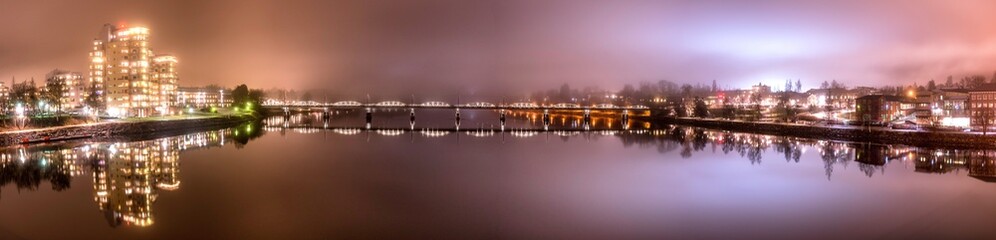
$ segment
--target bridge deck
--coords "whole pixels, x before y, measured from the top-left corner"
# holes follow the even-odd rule
[[[601,128],[583,129],[557,127],[549,128],[516,128],[512,129],[488,128],[418,128],[414,129],[408,128],[381,128],[375,127],[371,128],[355,127],[324,127],[302,126],[291,126],[287,127],[277,126],[267,126],[263,129],[270,132],[291,131],[313,133],[319,133],[324,132],[351,135],[364,133],[390,136],[411,135],[442,136],[446,134],[460,133],[475,136],[502,136],[506,135],[515,136],[533,136],[543,134],[549,134],[565,136],[570,135],[586,135],[590,134],[599,135],[636,134],[647,134],[653,132],[658,132],[661,130],[640,129]]]
[[[434,106],[412,105],[391,106],[377,105],[340,106],[334,105],[263,105],[263,108],[270,109],[357,109],[361,109],[365,108],[376,109],[470,109],[493,110],[580,110],[614,111],[631,110],[651,110],[643,107],[577,107],[537,106],[533,107],[513,106]]]

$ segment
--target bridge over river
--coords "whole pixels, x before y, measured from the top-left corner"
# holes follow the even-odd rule
[[[274,126],[265,126],[264,130],[268,132],[282,132],[289,131],[306,134],[321,133],[333,133],[345,135],[374,134],[384,136],[403,136],[405,135],[429,137],[442,137],[453,134],[461,134],[473,137],[484,137],[509,136],[522,138],[545,135],[548,136],[558,136],[562,137],[588,135],[608,135],[606,136],[625,134],[648,134],[659,135],[663,134],[665,130],[641,129],[581,129],[559,128],[525,128],[515,129],[493,128],[425,128],[421,129],[403,128],[367,128],[326,126],[322,127],[304,126],[284,126],[276,125]]]
[[[407,103],[399,101],[384,101],[373,103],[364,103],[357,101],[322,102],[308,101],[282,101],[270,99],[264,102],[262,106],[265,110],[272,112],[283,112],[286,116],[293,112],[321,112],[327,115],[330,111],[348,109],[365,109],[368,123],[372,118],[374,110],[410,109],[412,121],[414,121],[416,109],[451,109],[455,111],[455,118],[459,122],[461,109],[476,110],[495,110],[500,112],[500,118],[504,122],[506,111],[514,110],[543,110],[543,121],[549,121],[549,111],[582,111],[585,119],[590,120],[592,111],[606,111],[618,112],[624,120],[634,111],[649,112],[649,107],[641,105],[633,105],[621,106],[609,104],[582,105],[573,103],[539,104],[528,102],[504,103],[496,104],[488,102],[475,102],[459,104],[454,104],[438,101],[431,101],[420,103]]]
[[[612,110],[616,111],[639,110],[649,110],[648,106],[638,105],[633,105],[621,106],[610,104],[583,105],[572,103],[544,104],[538,104],[529,102],[503,103],[498,104],[487,102],[475,102],[458,104],[454,104],[438,101],[431,101],[420,103],[407,103],[399,101],[384,101],[373,103],[362,103],[358,101],[321,102],[309,101],[281,101],[272,99],[264,102],[263,107],[267,109],[294,110],[307,110],[312,111],[317,110],[340,109],[422,109],[426,108],[439,109],[476,109],[499,110]]]

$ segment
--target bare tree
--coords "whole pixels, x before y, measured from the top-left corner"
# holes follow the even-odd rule
[[[996,116],[996,112],[991,108],[980,108],[976,109],[974,114],[977,122],[982,129],[983,135],[987,134],[988,130],[992,124],[992,122]]]
[[[976,75],[972,76],[963,78],[963,83],[964,81],[968,88],[977,88],[981,87],[986,84],[985,83],[985,77],[981,75]]]
[[[59,119],[58,115],[62,112],[63,102],[63,97],[66,92],[66,85],[64,81],[53,81],[46,84],[45,94],[43,96],[44,99],[55,106],[56,106],[56,118]]]

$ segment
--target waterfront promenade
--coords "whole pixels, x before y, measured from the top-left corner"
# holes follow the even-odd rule
[[[741,132],[800,137],[823,140],[830,140],[887,144],[898,144],[923,147],[967,148],[971,149],[996,147],[996,133],[984,134],[976,132],[898,130],[881,127],[870,127],[839,125],[814,125],[789,123],[755,122],[717,119],[661,117],[645,119],[658,124],[666,124],[682,125]]]
[[[0,146],[18,144],[48,142],[65,140],[126,135],[145,135],[168,134],[172,132],[180,132],[209,129],[229,126],[248,121],[256,117],[250,114],[195,114],[193,115],[182,115],[159,117],[122,119],[108,120],[92,123],[42,128],[8,131],[0,132]]]

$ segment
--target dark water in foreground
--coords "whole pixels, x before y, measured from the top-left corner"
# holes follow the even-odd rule
[[[76,142],[56,145],[0,148],[0,239],[206,239],[229,238],[274,239],[379,238],[460,239],[608,239],[717,238],[728,239],[905,238],[996,239],[996,182],[996,152],[847,143],[725,132],[673,126],[650,126],[635,122],[623,125],[615,118],[598,118],[587,132],[577,118],[556,116],[547,131],[527,131],[544,127],[532,115],[510,116],[503,133],[493,112],[465,112],[457,133],[450,112],[422,112],[415,127],[409,125],[407,112],[378,113],[368,131],[361,115],[346,112],[326,121],[314,116],[267,119],[264,124],[135,142]]]

